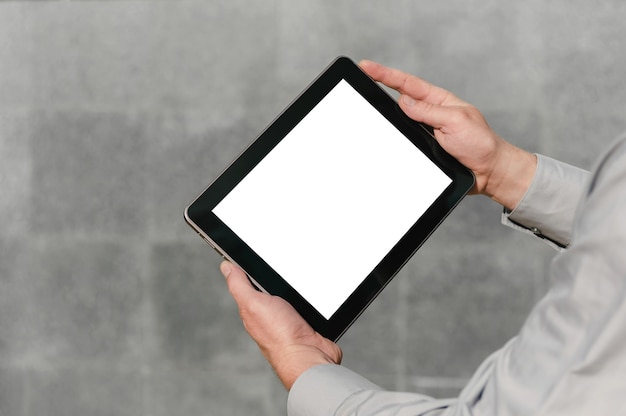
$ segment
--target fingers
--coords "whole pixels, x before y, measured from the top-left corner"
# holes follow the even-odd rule
[[[401,93],[412,97],[415,99],[438,105],[458,105],[464,103],[449,92],[441,88],[435,86],[415,76],[411,75],[399,70],[393,69],[371,61],[364,60],[359,63],[361,68],[373,79],[384,84],[389,87],[395,89]]]
[[[338,365],[341,364],[343,357],[343,351],[339,345],[332,341],[326,338],[320,336],[320,338],[325,345],[320,349],[325,352],[332,362]]]
[[[373,79],[399,91],[401,95],[399,104],[403,111],[411,118],[417,121],[425,123],[436,129],[445,129],[465,111],[470,106],[447,91],[431,84],[419,78],[395,69],[370,61],[364,60],[358,65]]]

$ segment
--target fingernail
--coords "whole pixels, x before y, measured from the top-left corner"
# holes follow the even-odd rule
[[[225,261],[220,264],[220,270],[224,277],[228,277],[232,270],[232,267],[230,263],[226,261]]]
[[[402,97],[402,101],[403,101],[405,105],[409,106],[413,106],[415,104],[415,100],[409,96],[405,95]]]

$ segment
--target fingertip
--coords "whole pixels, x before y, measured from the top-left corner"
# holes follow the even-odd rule
[[[359,62],[359,67],[364,71],[371,75],[372,72],[375,71],[382,66],[382,65],[376,62],[370,60],[364,59]]]

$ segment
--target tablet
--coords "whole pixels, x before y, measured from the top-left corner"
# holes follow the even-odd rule
[[[337,340],[358,317],[473,186],[473,174],[444,151],[432,136],[432,129],[408,118],[392,98],[348,58],[339,57],[330,64],[232,163],[185,211],[185,218],[189,225],[221,255],[242,268],[258,289],[286,299],[317,332],[332,340]]]

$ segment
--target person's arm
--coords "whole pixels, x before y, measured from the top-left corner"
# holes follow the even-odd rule
[[[626,414],[626,403],[623,399],[626,358],[622,331],[626,324],[626,259],[622,253],[626,244],[626,221],[621,210],[626,204],[626,140],[620,140],[604,157],[582,196],[579,211],[574,222],[574,232],[570,248],[557,256],[549,271],[550,290],[532,311],[517,336],[484,361],[457,399],[437,400],[418,394],[385,391],[346,369],[331,364],[313,367],[299,377],[289,393],[289,416],[333,415],[338,416],[358,415],[487,416],[497,415],[502,416],[548,414],[566,414],[574,416]]]
[[[351,414],[352,410],[363,409],[363,414],[370,414],[383,408],[392,412],[406,405],[416,415],[462,408],[471,409],[481,395],[485,383],[491,380],[501,359],[506,359],[508,350],[503,350],[488,361],[453,407],[449,401],[436,401],[420,395],[406,395],[381,391],[363,378],[340,367],[341,351],[337,345],[315,333],[290,305],[279,298],[255,291],[241,270],[225,262],[221,269],[227,277],[228,286],[239,307],[244,326],[255,340],[285,386],[290,391],[289,402],[290,414],[334,414],[329,412],[319,411],[331,408],[339,409],[336,414]],[[474,172],[477,181],[474,192],[486,195],[510,210],[516,210],[533,181],[537,165],[536,156],[509,144],[492,131],[478,110],[447,92],[409,75],[369,62],[362,62],[362,67],[373,78],[399,90],[401,94],[400,106],[411,117],[434,127],[436,138],[445,150]],[[534,359],[531,351],[518,356],[521,361]],[[539,326],[532,331],[542,331]]]

